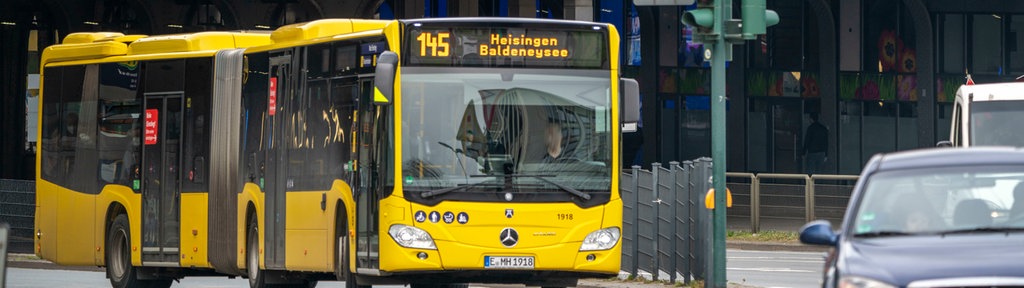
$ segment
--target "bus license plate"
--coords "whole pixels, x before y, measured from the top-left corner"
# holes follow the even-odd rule
[[[534,269],[534,257],[530,256],[515,257],[511,256],[484,256],[484,268],[503,268],[526,269]]]

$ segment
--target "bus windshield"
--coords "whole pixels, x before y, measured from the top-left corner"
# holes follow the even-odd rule
[[[1019,112],[1024,110],[1024,100],[1016,100],[1014,101],[976,101],[971,103],[970,114],[970,134],[972,146],[1024,146],[1024,127],[1018,123],[1024,122],[1024,114]]]
[[[611,182],[611,144],[610,77],[608,70],[503,69],[487,68],[445,68],[405,67],[401,79],[402,179],[404,190],[427,198],[436,196],[446,199],[480,199],[480,194],[503,195],[497,199],[505,201],[532,199],[539,201],[556,201],[572,196],[609,193]],[[514,197],[507,193],[531,197]]]

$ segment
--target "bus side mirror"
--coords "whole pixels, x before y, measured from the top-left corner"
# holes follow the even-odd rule
[[[375,105],[386,105],[390,103],[393,98],[398,59],[398,55],[392,51],[385,51],[378,57],[375,72],[373,97]]]
[[[623,78],[620,81],[622,110],[621,113],[622,133],[637,132],[638,125],[640,118],[639,86],[637,81],[635,79]]]

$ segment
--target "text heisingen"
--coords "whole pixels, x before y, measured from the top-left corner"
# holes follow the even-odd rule
[[[499,34],[490,34],[490,44],[481,44],[479,48],[479,52],[481,56],[505,56],[528,57],[533,57],[540,59],[547,57],[567,58],[569,54],[568,49],[558,49],[559,38],[550,37],[527,37],[521,34],[517,37],[510,35],[503,37]],[[544,48],[546,47],[556,47],[554,48]]]

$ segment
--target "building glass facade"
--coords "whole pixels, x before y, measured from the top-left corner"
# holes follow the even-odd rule
[[[948,0],[767,0],[767,7],[780,14],[781,23],[768,28],[768,34],[734,47],[733,60],[727,64],[727,170],[748,172],[856,174],[873,154],[931,146],[948,135],[953,95],[969,72],[977,83],[1013,81],[1024,72],[1024,3],[989,0],[967,2]],[[641,85],[642,117],[641,132],[623,135],[624,166],[684,160],[710,156],[710,70],[701,55],[703,46],[692,41],[692,31],[678,20],[690,7],[637,7],[629,0],[512,0],[456,1],[447,0],[327,1],[308,0],[254,4],[247,1],[230,0],[197,6],[178,1],[84,1],[38,2],[19,0],[3,2],[0,22],[6,39],[24,39],[3,42],[4,79],[21,84],[38,72],[39,51],[71,32],[116,31],[128,34],[161,34],[210,30],[269,29],[299,21],[341,17],[395,19],[430,17],[530,17],[608,22],[616,26],[620,34],[622,76],[637,79]],[[4,131],[25,131],[0,138],[7,152],[4,156],[4,178],[31,178],[32,144],[30,108],[33,84],[6,86],[3,99],[25,99],[4,101],[3,119],[24,119],[5,122]],[[807,136],[814,114],[827,129],[827,158],[812,172],[806,160]],[[70,16],[59,11],[94,11]]]

